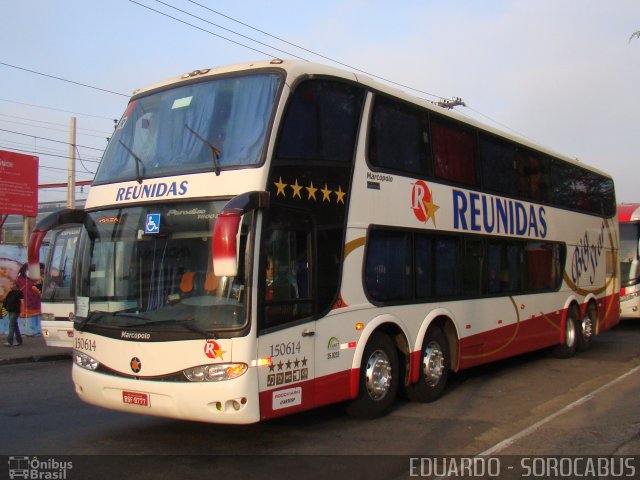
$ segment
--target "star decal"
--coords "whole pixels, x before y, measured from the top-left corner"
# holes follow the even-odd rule
[[[280,195],[281,194],[286,197],[285,188],[288,185],[284,183],[283,182],[281,177],[279,177],[279,181],[274,183],[277,189],[277,193],[276,196]]]
[[[308,361],[305,356],[302,361],[302,366],[306,366],[307,365],[307,361]]]
[[[288,359],[286,363],[287,369],[288,370],[292,369],[291,368],[291,366],[293,362],[289,359]]]
[[[344,192],[341,190],[341,186],[339,186],[337,191],[333,192],[336,194],[337,198],[337,199],[336,203],[340,203],[345,204],[344,197],[346,194],[346,192]]]
[[[326,183],[324,189],[319,190],[322,192],[323,196],[323,201],[331,202],[330,197],[331,191],[328,187]]]
[[[302,198],[300,192],[303,187],[300,185],[298,183],[297,179],[296,179],[294,184],[290,185],[291,189],[292,187],[293,193],[292,198],[294,198],[297,196],[298,198]]]
[[[313,200],[316,200],[316,193],[318,189],[313,186],[313,182],[310,182],[310,186],[309,187],[305,187],[308,192],[308,200],[311,200],[313,197]]]
[[[283,369],[284,363],[283,365],[282,361],[279,361],[278,365],[277,363],[278,369],[278,371],[281,371]]]

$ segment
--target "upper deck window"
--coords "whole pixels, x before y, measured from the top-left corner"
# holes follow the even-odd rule
[[[281,79],[277,74],[255,74],[244,76],[221,78],[159,91],[131,101],[118,125],[105,153],[95,179],[96,184],[209,171],[215,170],[214,162],[221,169],[255,165],[262,161],[266,138]]]
[[[352,160],[364,96],[364,91],[355,85],[329,80],[309,80],[300,84],[294,92],[284,119],[276,158],[283,160],[311,160],[348,162]]]

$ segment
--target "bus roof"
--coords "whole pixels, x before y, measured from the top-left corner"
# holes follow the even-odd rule
[[[632,203],[628,204],[619,204],[617,210],[618,215],[618,219],[620,223],[625,223],[637,221],[640,221],[640,203]]]
[[[445,108],[440,107],[429,101],[409,94],[404,91],[379,82],[365,75],[317,63],[298,60],[271,59],[218,67],[204,68],[185,73],[181,75],[134,91],[133,97],[143,96],[155,90],[165,88],[175,84],[186,83],[195,78],[222,75],[230,73],[270,68],[285,71],[289,80],[287,84],[291,85],[295,79],[311,76],[329,76],[357,82],[375,91],[393,96],[477,128],[538,151],[544,154],[561,159],[610,178],[610,175],[591,166],[520,137],[492,127],[476,120]]]

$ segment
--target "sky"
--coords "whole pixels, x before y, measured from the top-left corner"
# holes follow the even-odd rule
[[[349,69],[356,69],[410,87],[409,93],[428,100],[462,97],[467,107],[456,107],[456,111],[607,172],[614,177],[618,202],[640,202],[638,183],[640,163],[640,39],[629,40],[640,27],[640,3],[636,0],[405,0],[326,0],[319,2],[284,0],[197,0],[197,4],[188,0],[0,0],[3,21],[0,33],[0,149],[26,153],[39,152],[39,183],[66,183],[70,117],[77,118],[77,180],[91,180],[107,140],[134,90],[195,69],[273,58],[299,58]],[[65,200],[65,188],[40,189],[40,201]],[[47,77],[35,72],[103,89],[107,92]]]

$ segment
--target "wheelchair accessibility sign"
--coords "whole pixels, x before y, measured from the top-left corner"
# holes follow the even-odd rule
[[[159,233],[160,225],[160,213],[154,213],[152,214],[147,214],[146,218],[145,227],[145,234],[155,234]]]

